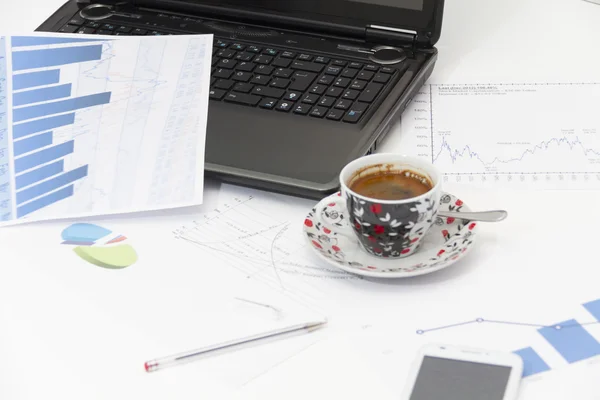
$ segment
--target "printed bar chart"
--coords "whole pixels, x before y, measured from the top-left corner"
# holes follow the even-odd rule
[[[67,38],[57,37],[47,37],[25,36],[17,36],[12,38],[12,42],[11,43],[13,48],[33,46],[54,45],[66,44],[81,43],[97,42],[102,41],[106,41],[106,39],[97,39],[77,38],[65,37]]]
[[[13,90],[21,90],[36,87],[47,85],[55,84],[59,83],[60,79],[60,70],[56,69],[54,70],[50,70],[33,72],[25,73],[18,74],[13,76]]]
[[[19,122],[30,119],[77,110],[90,107],[107,104],[110,102],[111,92],[105,92],[107,93],[102,93],[85,96],[59,101],[46,103],[22,108],[13,109],[13,122]]]
[[[14,157],[18,157],[26,153],[43,148],[52,144],[53,140],[52,135],[52,131],[33,136],[14,142],[13,151]]]
[[[75,114],[71,113],[47,118],[19,124],[13,126],[13,138],[16,140],[34,133],[37,133],[73,124],[75,119]]]
[[[29,155],[18,158],[15,161],[15,173],[18,174],[32,168],[58,159],[70,154],[74,151],[74,140],[69,141]]]
[[[573,363],[594,357],[600,355],[600,343],[583,327],[579,324],[575,319],[559,322],[556,326],[546,327],[537,330],[560,354],[568,363]],[[560,330],[558,327],[565,327]]]
[[[6,77],[7,75],[6,52],[6,42],[4,37],[0,37],[0,221],[5,221],[12,218],[11,195],[11,187],[9,167],[10,157],[9,140],[8,123],[7,118],[8,100],[8,94]]]
[[[17,107],[29,104],[60,99],[71,96],[71,84],[62,84],[64,85],[53,86],[37,89],[18,92],[13,94],[13,106]]]
[[[19,190],[23,188],[63,172],[64,168],[64,162],[65,161],[61,160],[44,166],[26,173],[16,176],[15,183],[16,181],[16,189]]]
[[[532,375],[550,370],[550,368],[537,352],[531,347],[529,347],[513,352],[520,356],[523,360],[523,377],[526,377]]]
[[[90,61],[101,60],[103,45],[95,45],[93,46],[84,46],[59,48],[36,50],[16,51],[12,53],[13,71],[18,71],[39,68],[50,67]]]
[[[18,207],[16,212],[17,218],[21,218],[44,207],[48,206],[72,196],[73,196],[74,192],[73,184],[64,188],[28,203]]]
[[[600,322],[600,299],[587,303],[583,305],[589,313],[593,315],[596,320]]]
[[[21,191],[17,192],[16,201],[17,199],[17,206],[51,192],[55,190],[85,177],[88,173],[88,166],[86,165],[50,179]]]

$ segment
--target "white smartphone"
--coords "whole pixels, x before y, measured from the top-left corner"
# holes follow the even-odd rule
[[[424,346],[420,351],[410,371],[408,380],[402,400],[513,400],[517,398],[523,367],[522,359],[517,354],[491,351],[480,349],[438,344]]]

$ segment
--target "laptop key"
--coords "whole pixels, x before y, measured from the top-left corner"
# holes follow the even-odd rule
[[[354,80],[350,86],[351,89],[358,90],[362,90],[367,84],[367,82],[358,80]]]
[[[339,78],[335,80],[334,86],[344,88],[348,86],[351,81],[347,78]]]
[[[225,48],[229,47],[229,43],[221,40],[217,40],[215,44],[215,46],[221,48]]]
[[[233,76],[233,80],[241,82],[248,82],[253,76],[251,73],[242,71],[237,71]]]
[[[329,109],[324,107],[318,106],[314,106],[310,113],[310,116],[320,118],[322,118],[328,113]]]
[[[213,77],[211,77],[210,84],[212,87],[217,81],[217,79]]]
[[[345,99],[354,100],[359,96],[360,92],[355,90],[348,90],[344,92],[345,93],[341,96]]]
[[[322,71],[324,66],[320,64],[310,62],[298,61],[294,61],[291,66],[293,69],[312,72],[320,72]]]
[[[144,29],[139,28],[135,28],[131,33],[134,35],[146,35],[148,31]]]
[[[96,29],[94,29],[90,27],[83,27],[78,30],[77,33],[82,34],[92,34],[96,32]]]
[[[383,87],[383,85],[378,83],[369,83],[365,89],[363,91],[360,96],[358,100],[360,101],[369,103],[372,102],[379,93]]]
[[[218,64],[217,65],[218,68],[223,68],[232,69],[236,66],[237,62],[237,61],[231,59],[225,58],[221,60],[220,60]]]
[[[391,75],[383,73],[379,73],[375,75],[373,79],[373,82],[380,83],[387,83],[389,80],[391,76]]]
[[[389,74],[393,74],[395,70],[393,68],[389,67],[383,67],[380,69],[380,73],[381,72]]]
[[[254,53],[260,53],[262,50],[262,48],[255,46],[249,46],[246,50],[246,51]]]
[[[224,101],[234,103],[246,105],[255,106],[261,101],[261,97],[249,94],[230,92],[224,97]]]
[[[308,54],[301,54],[298,56],[298,60],[305,61],[311,61],[313,58],[313,56]]]
[[[310,88],[310,93],[316,94],[320,95],[324,93],[327,88],[326,86],[317,84]]]
[[[335,106],[335,108],[343,110],[345,110],[349,109],[352,105],[352,101],[350,100],[340,99],[338,102]]]
[[[247,52],[242,52],[238,54],[235,57],[236,60],[245,61],[251,61],[254,57],[255,56],[253,53]]]
[[[284,90],[266,86],[257,86],[250,92],[253,94],[261,96],[279,99],[285,94]]]
[[[232,50],[227,49],[223,49],[217,53],[217,56],[220,57],[228,59],[233,58],[236,54],[236,52]]]
[[[291,63],[292,61],[293,60],[280,57],[279,57],[271,64],[276,67],[280,67],[287,68]]]
[[[358,69],[362,68],[363,64],[361,63],[356,62],[352,62],[347,66],[350,68],[354,68]]]
[[[233,73],[233,71],[228,69],[218,69],[215,72],[213,76],[217,78],[220,78],[229,79]]]
[[[322,64],[328,64],[330,60],[329,58],[321,56],[315,58],[314,62]]]
[[[70,20],[66,23],[70,25],[75,25],[80,26],[84,24],[85,22],[85,20],[81,17],[78,15],[76,16],[75,16]]]
[[[226,91],[225,90],[217,89],[211,89],[209,92],[209,97],[210,99],[221,100],[224,96],[226,93]]]
[[[287,112],[288,111],[294,106],[294,103],[289,101],[283,100],[281,100],[277,105],[275,110]]]
[[[372,79],[374,75],[374,73],[370,71],[362,71],[358,74],[357,79],[362,80],[367,80],[367,81]]]
[[[259,104],[260,109],[261,108],[268,109],[273,109],[277,103],[279,101],[276,99],[268,98],[264,98]]]
[[[312,107],[310,104],[305,104],[299,103],[301,104],[297,104],[293,111],[294,113],[298,114],[305,115],[309,113]]]
[[[256,75],[251,79],[250,83],[258,85],[267,85],[271,79],[270,76],[264,75]]]
[[[342,60],[334,60],[333,63],[333,65],[339,66],[343,67],[346,66],[347,62]]]
[[[303,92],[307,90],[310,85],[312,84],[316,77],[316,74],[308,72],[296,72],[292,77],[293,81],[289,88],[290,90],[299,91]]]
[[[116,32],[123,33],[130,33],[132,29],[132,28],[125,26],[119,26],[116,30]]]
[[[319,104],[320,106],[329,107],[333,106],[335,102],[338,99],[332,97],[324,96],[319,102]]]
[[[230,46],[231,49],[240,51],[245,49],[246,46],[242,45],[244,44],[237,43],[235,43]]]
[[[301,97],[302,93],[292,91],[288,91],[284,97],[285,100],[296,101]]]
[[[113,35],[114,32],[109,30],[104,30],[100,29],[102,30],[98,30],[97,29],[96,34],[101,35]]]
[[[361,117],[364,113],[368,107],[368,104],[357,102],[350,108],[350,109],[346,114],[346,115],[343,119],[344,122],[354,123],[358,122]]]
[[[239,82],[234,86],[233,91],[244,93],[248,93],[252,90],[254,86],[253,85],[249,83]]]
[[[303,103],[310,104],[316,104],[320,97],[318,95],[314,94],[306,94],[304,98],[302,100]]]
[[[334,80],[336,78],[330,75],[324,75],[322,76],[321,76],[317,83],[325,85],[330,85]]]
[[[326,93],[327,96],[336,97],[336,98],[340,96],[343,92],[343,88],[337,87],[332,87],[328,89]]]
[[[379,70],[379,67],[376,65],[371,64],[367,64],[364,68],[365,70],[375,72]]]
[[[64,25],[59,31],[59,32],[64,33],[75,33],[79,28],[79,26],[71,25]]]
[[[357,73],[360,72],[356,69],[348,68],[342,72],[341,76],[347,78],[352,78],[356,77]]]
[[[256,68],[254,72],[257,74],[266,75],[271,75],[275,68],[264,64],[261,64]]]
[[[292,76],[293,72],[293,70],[284,68],[278,68],[272,76],[284,78],[289,78]]]
[[[261,64],[269,64],[272,62],[273,58],[273,57],[266,55],[263,54],[258,56],[254,59],[254,62]]]
[[[95,21],[87,21],[85,24],[85,26],[92,28],[96,28],[95,29],[99,28],[101,24]]]
[[[274,56],[278,54],[278,51],[272,48],[266,48],[263,52],[263,54],[266,54],[270,56]]]
[[[235,83],[231,80],[229,80],[221,79],[220,81],[219,79],[215,85],[215,87],[220,89],[229,90],[234,84]]]
[[[330,75],[336,75],[336,76],[342,71],[341,67],[335,66],[329,66],[325,69],[324,73]]]
[[[339,121],[344,115],[346,113],[342,110],[336,109],[331,109],[327,115],[326,116],[327,119]]]
[[[281,57],[288,58],[292,59],[296,57],[296,53],[288,51],[285,51],[281,53]]]
[[[101,29],[106,30],[111,30],[111,31],[116,29],[116,26],[112,24],[106,23],[104,24],[102,24]]]
[[[274,78],[270,84],[271,87],[282,88],[287,88],[289,85],[291,81],[287,79],[281,78]]]
[[[251,62],[240,62],[236,65],[235,69],[239,71],[252,72],[256,66],[256,64]]]

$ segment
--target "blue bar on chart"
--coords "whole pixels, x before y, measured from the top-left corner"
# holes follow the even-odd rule
[[[13,93],[13,106],[17,107],[29,104],[60,99],[71,96],[71,90],[72,84],[66,84],[46,87],[37,89]]]
[[[74,124],[75,117],[75,113],[60,115],[24,123],[13,125],[13,138],[18,139],[27,136],[31,134],[49,130],[68,125]]]
[[[18,158],[14,161],[15,167],[15,173],[18,174],[24,171],[63,157],[74,152],[74,141],[72,140],[67,142],[51,147],[29,155]]]
[[[52,131],[22,139],[14,142],[13,149],[14,157],[18,157],[26,153],[51,145],[53,140]]]
[[[91,46],[82,46],[36,50],[20,51],[12,51],[13,65],[13,71],[17,71],[38,68],[50,67],[90,61],[96,61],[101,60],[103,48],[103,45],[95,45]]]
[[[17,218],[21,218],[27,215],[40,209],[48,206],[58,202],[69,197],[73,196],[74,190],[73,184],[64,188],[31,202],[21,206],[17,208]]]
[[[15,181],[15,185],[17,190],[18,190],[48,178],[63,172],[64,168],[64,160],[60,160],[58,161],[44,166],[16,176]]]
[[[60,79],[60,70],[56,69],[54,70],[50,70],[26,73],[17,74],[13,75],[13,90],[19,90],[41,86],[55,84],[59,83]]]
[[[596,320],[600,322],[600,299],[594,301],[583,304],[584,308],[591,314],[596,318]]]
[[[65,44],[74,43],[83,43],[104,41],[107,39],[90,39],[78,37],[47,37],[25,36],[13,36],[11,40],[12,47],[40,46],[47,45]]]
[[[552,345],[568,363],[573,363],[594,357],[600,355],[600,343],[583,327],[575,320],[572,319],[566,321],[560,322],[553,326],[539,329],[538,332]],[[556,329],[555,326],[560,326],[562,329]]]
[[[522,376],[525,377],[544,372],[550,370],[550,368],[542,358],[538,354],[533,348],[528,347],[513,352],[518,355],[522,358],[523,362],[523,372]]]
[[[8,97],[6,81],[0,78],[0,221],[5,221],[11,219],[13,213],[12,206],[10,168],[9,140],[7,102],[3,100]],[[6,50],[6,38],[0,35],[0,77],[7,77]]]
[[[53,191],[57,189],[72,183],[87,176],[88,172],[88,166],[86,165],[50,179],[16,193],[17,206]]]
[[[13,109],[13,121],[17,122],[49,115],[72,111],[95,106],[107,104],[110,102],[111,92],[106,92],[75,98],[21,108]]]

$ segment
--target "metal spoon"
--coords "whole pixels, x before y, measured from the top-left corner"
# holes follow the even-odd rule
[[[461,212],[439,211],[438,215],[446,217],[450,217],[483,222],[498,222],[504,220],[507,216],[507,212],[503,210],[489,210],[491,211],[469,212]]]

